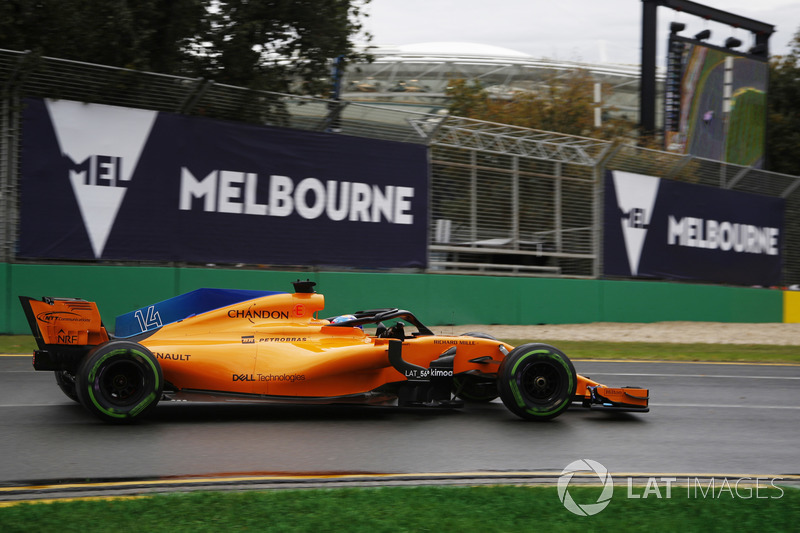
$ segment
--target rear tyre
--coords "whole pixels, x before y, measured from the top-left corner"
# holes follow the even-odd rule
[[[79,368],[76,378],[76,389],[78,400],[90,412],[106,422],[126,423],[144,415],[155,407],[163,393],[163,375],[157,360],[147,348],[134,342],[115,340],[98,346],[88,353]]]
[[[54,371],[56,381],[59,387],[66,396],[75,402],[79,402],[76,391],[76,383],[75,376],[69,372],[64,370]]]
[[[521,418],[528,420],[547,420],[556,417],[569,407],[577,387],[577,376],[573,365],[567,356],[554,347],[545,344],[532,343],[519,346],[510,352],[500,365],[498,379],[498,385],[501,399],[508,409]]]

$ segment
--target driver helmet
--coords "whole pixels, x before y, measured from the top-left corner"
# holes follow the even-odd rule
[[[345,315],[341,315],[334,318],[331,322],[331,324],[336,324],[349,321],[351,320],[355,320],[358,318],[357,317],[351,314],[347,314]],[[353,326],[358,328],[363,329],[362,326],[358,325],[360,326]]]

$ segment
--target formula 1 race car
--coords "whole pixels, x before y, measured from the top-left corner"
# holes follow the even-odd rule
[[[80,299],[19,297],[39,349],[34,352],[33,365],[36,370],[53,371],[63,393],[106,422],[127,422],[147,414],[162,400],[385,405],[431,407],[462,407],[465,401],[489,402],[499,397],[508,409],[525,420],[554,419],[574,402],[588,408],[648,412],[648,390],[637,387],[610,388],[577,374],[571,361],[555,347],[534,343],[514,347],[483,333],[469,333],[459,336],[436,335],[407,310],[378,308],[326,319],[317,317],[324,307],[324,296],[314,291],[315,282],[297,280],[292,293],[202,288],[117,317],[114,337],[104,327],[96,303]],[[417,330],[408,334],[406,322]]]

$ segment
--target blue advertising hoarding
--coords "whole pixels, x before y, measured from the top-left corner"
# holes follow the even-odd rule
[[[611,276],[637,277],[761,286],[779,285],[781,280],[784,215],[784,199],[775,198],[663,179],[628,172],[608,171],[605,179],[604,230],[604,274]]]
[[[24,100],[20,195],[21,205],[18,257],[42,259],[137,260],[278,265],[320,265],[368,268],[425,267],[427,259],[428,166],[426,146],[199,118],[152,111],[66,101],[28,99]]]

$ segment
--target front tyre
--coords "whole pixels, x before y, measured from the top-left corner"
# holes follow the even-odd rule
[[[567,356],[554,347],[545,344],[532,343],[519,346],[510,352],[502,362],[498,374],[498,385],[501,399],[508,409],[521,418],[529,420],[547,420],[556,417],[569,407],[577,387],[577,376],[573,365]]]
[[[98,346],[88,353],[81,364],[76,376],[76,392],[79,401],[87,410],[104,421],[120,423],[129,422],[153,409],[160,399],[163,389],[163,375],[157,360],[149,350],[140,344],[128,341],[114,340]]]

